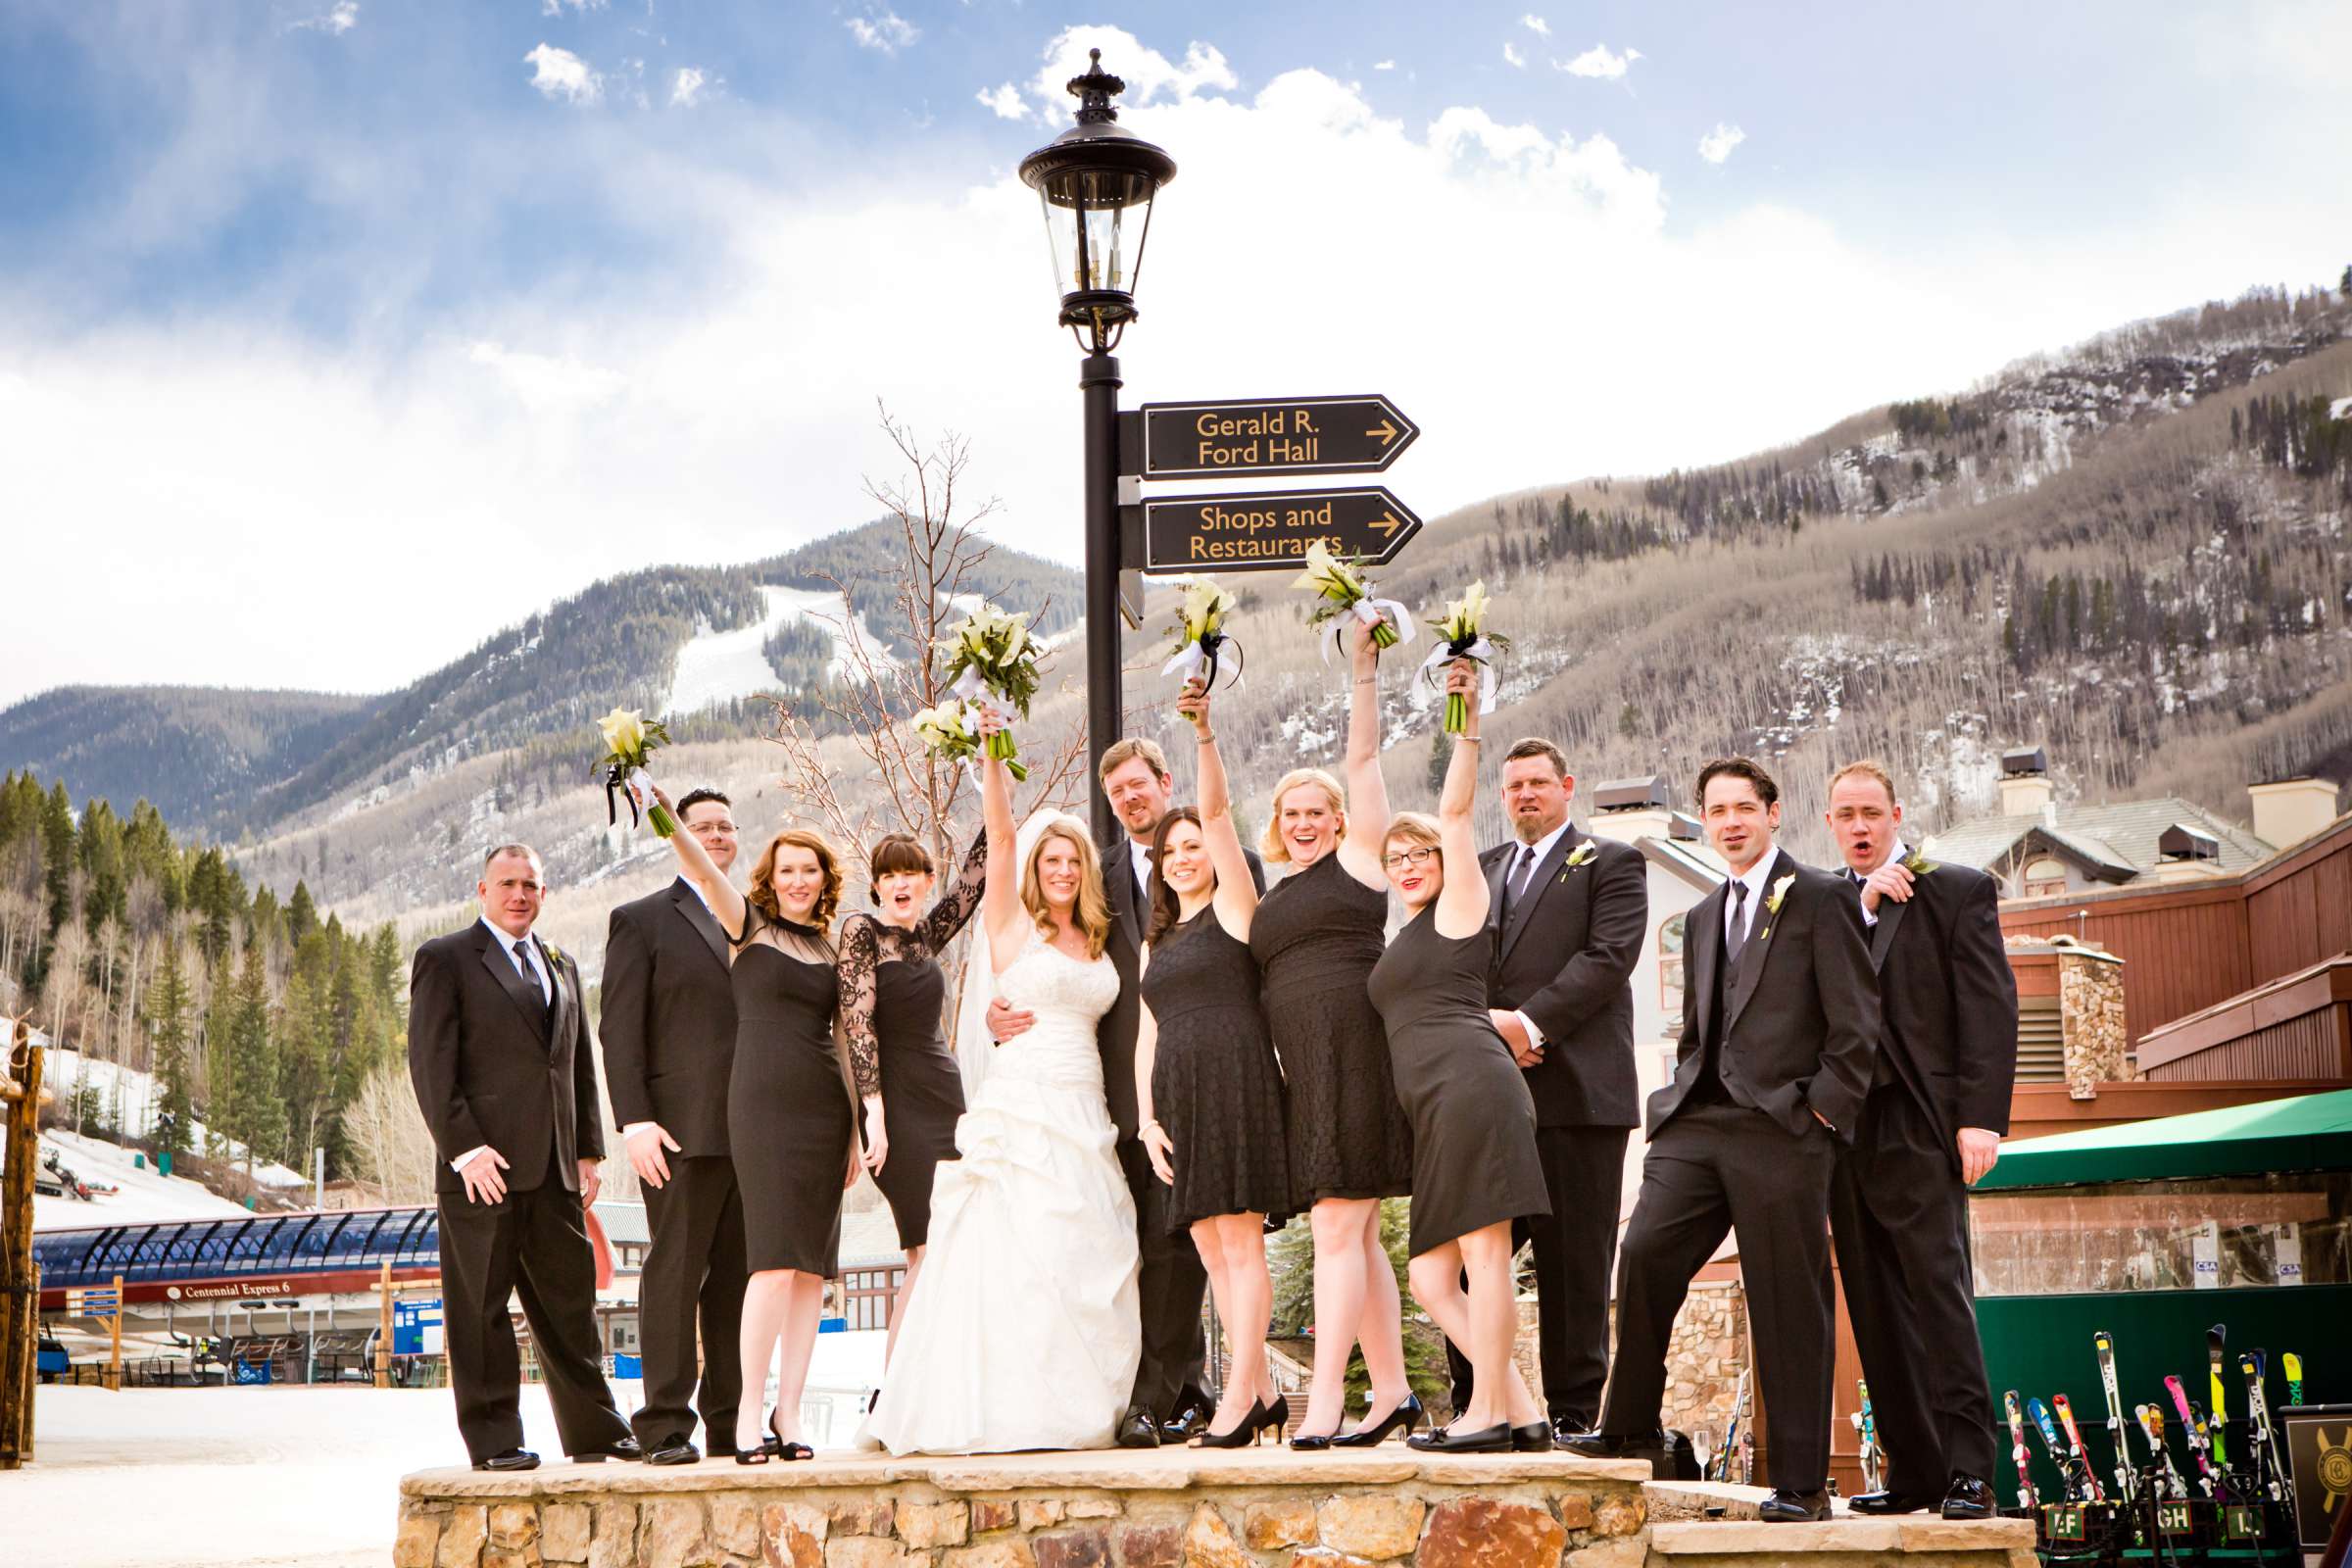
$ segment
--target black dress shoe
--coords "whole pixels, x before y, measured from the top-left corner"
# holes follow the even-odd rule
[[[1879,1516],[1912,1513],[1936,1506],[1940,1498],[1884,1490],[1859,1494],[1848,1499],[1849,1509],[1856,1514]]]
[[[1592,1429],[1590,1420],[1573,1415],[1555,1415],[1550,1418],[1549,1423],[1554,1446],[1564,1446],[1569,1440]]]
[[[1546,1419],[1510,1429],[1511,1449],[1518,1452],[1550,1452],[1554,1443],[1552,1426]]]
[[[1825,1521],[1830,1515],[1830,1502],[1826,1490],[1801,1493],[1786,1489],[1775,1489],[1769,1497],[1759,1504],[1758,1517],[1765,1522]]]
[[[1984,1520],[1993,1518],[1997,1510],[1992,1490],[1986,1480],[1964,1472],[1955,1472],[1941,1505],[1941,1517],[1947,1520]]]
[[[486,1459],[473,1461],[472,1468],[477,1471],[514,1472],[533,1470],[540,1465],[540,1456],[534,1452],[517,1447],[501,1452]]]
[[[1343,1447],[1374,1447],[1385,1442],[1391,1433],[1401,1427],[1409,1438],[1426,1417],[1426,1411],[1417,1395],[1409,1392],[1378,1424],[1366,1423],[1354,1432],[1337,1436],[1331,1440],[1331,1446]]]
[[[608,1446],[580,1450],[568,1455],[575,1463],[598,1463],[610,1459],[634,1462],[644,1459],[645,1453],[635,1438],[631,1436],[619,1439]]]
[[[1596,1431],[1572,1434],[1563,1439],[1555,1436],[1556,1446],[1579,1455],[1596,1458],[1643,1457],[1664,1446],[1662,1430],[1652,1429],[1646,1432],[1630,1434],[1614,1434]]]
[[[1419,1451],[1454,1454],[1512,1451],[1514,1431],[1506,1420],[1490,1427],[1455,1435],[1442,1427],[1407,1437],[1407,1446]]]
[[[1213,1416],[1213,1406],[1198,1389],[1188,1386],[1180,1394],[1174,1410],[1160,1425],[1160,1438],[1163,1443],[1180,1446],[1206,1432]]]
[[[1149,1410],[1137,1406],[1129,1408],[1118,1424],[1115,1439],[1117,1446],[1127,1448],[1147,1448],[1158,1446],[1160,1443],[1159,1426]]]
[[[653,1448],[645,1450],[643,1457],[647,1464],[659,1466],[672,1466],[694,1464],[703,1456],[694,1444],[682,1435],[670,1434]]]

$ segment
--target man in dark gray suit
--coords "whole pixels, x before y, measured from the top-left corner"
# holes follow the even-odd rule
[[[437,1194],[446,1348],[461,1432],[476,1470],[535,1469],[539,1456],[521,1447],[518,1352],[508,1305],[511,1294],[521,1300],[564,1449],[581,1461],[642,1456],[605,1383],[594,1316],[594,1265],[583,1213],[596,1195],[603,1143],[594,1057],[577,966],[532,932],[545,892],[541,860],[526,845],[503,845],[489,853],[476,890],[483,913],[477,922],[420,945],[413,966],[408,1056],[414,1089],[440,1159]]]
[[[1623,1243],[1618,1283],[1619,1349],[1598,1431],[1570,1441],[1571,1450],[1610,1457],[1657,1446],[1669,1338],[1691,1278],[1736,1225],[1761,1391],[1771,1419],[1768,1465],[1773,1492],[1758,1513],[1770,1522],[1825,1518],[1834,1342],[1827,1209],[1837,1149],[1853,1135],[1874,1070],[1882,1017],[1858,902],[1843,879],[1801,866],[1773,843],[1781,816],[1777,783],[1752,760],[1714,760],[1701,770],[1696,793],[1705,831],[1732,877],[1698,904],[1687,921],[1690,969],[1676,1075],[1647,1104],[1649,1144],[1641,1192]]]
[[[693,884],[682,876],[653,894],[612,908],[610,918],[600,1027],[613,1110],[642,1188],[652,1239],[640,1276],[640,1333],[645,1368],[645,1402],[631,1422],[650,1464],[693,1463],[701,1457],[692,1442],[698,1390],[697,1323],[702,1350],[698,1405],[712,1454],[732,1454],[742,1381],[737,1346],[747,1272],[742,1207],[728,1143],[727,1105],[737,1028],[726,937]],[[737,858],[737,830],[726,795],[699,788],[679,799],[676,817],[683,831],[694,834],[723,874]]]
[[[1831,778],[1828,818],[1869,924],[1871,958],[1881,980],[1886,1036],[1853,1144],[1839,1154],[1831,1206],[1832,1229],[1857,1347],[1888,1458],[1886,1490],[1853,1497],[1854,1511],[1882,1515],[1936,1507],[1946,1519],[1989,1519],[1998,1507],[1989,1480],[1997,1460],[1994,1416],[1973,1307],[1973,1273],[1966,1223],[1966,1189],[1993,1166],[2008,1120],[2016,1058],[2018,1001],[1999,922],[1997,886],[1984,872],[1906,853],[1892,781],[1881,765],[1863,760],[1841,768]]]
[[[1558,747],[1532,737],[1515,742],[1501,761],[1501,803],[1514,839],[1483,852],[1494,947],[1488,987],[1493,1020],[1522,1067],[1537,1109],[1539,1148],[1552,1213],[1514,1224],[1515,1239],[1532,1241],[1544,1397],[1557,1441],[1594,1426],[1608,1368],[1608,1285],[1616,1247],[1626,1141],[1639,1119],[1630,979],[1642,952],[1647,920],[1647,872],[1638,849],[1579,832],[1569,817],[1576,783]],[[1457,1409],[1469,1401],[1469,1365],[1448,1343]]]

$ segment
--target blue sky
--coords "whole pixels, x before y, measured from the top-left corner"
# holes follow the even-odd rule
[[[2341,4],[1856,7],[1672,4],[1047,5],[991,0],[818,5],[629,0],[14,0],[0,41],[0,512],[34,524],[20,566],[35,579],[87,572],[89,540],[106,540],[117,610],[160,625],[199,601],[266,610],[200,650],[83,633],[71,596],[42,596],[0,620],[0,703],[61,681],[175,679],[372,689],[398,683],[558,594],[630,565],[761,556],[874,513],[863,487],[892,473],[873,409],[972,438],[974,484],[1004,502],[991,528],[1017,544],[1068,556],[1074,515],[1072,352],[1052,329],[1043,225],[1010,170],[1067,119],[1058,85],[1093,42],[1132,84],[1127,120],[1176,155],[1125,356],[1132,398],[1387,390],[1428,430],[1394,479],[1425,515],[1528,483],[1720,460],[1802,435],[1878,400],[1960,386],[2017,355],[2260,282],[2331,281],[2352,253],[2342,157],[2352,91],[2352,21]]]

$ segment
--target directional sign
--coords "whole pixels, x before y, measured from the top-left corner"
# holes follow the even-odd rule
[[[94,1287],[69,1290],[67,1299],[68,1316],[100,1318],[112,1317],[118,1310],[118,1298],[113,1288]]]
[[[1129,426],[1130,440],[1123,442],[1122,470],[1148,478],[1212,475],[1298,475],[1384,471],[1415,440],[1419,428],[1383,395],[1143,405]]]
[[[1142,569],[1149,573],[1285,569],[1302,565],[1308,547],[1319,540],[1337,555],[1360,558],[1371,564],[1386,564],[1423,526],[1420,518],[1384,486],[1348,489],[1284,491],[1148,500],[1142,507]]]

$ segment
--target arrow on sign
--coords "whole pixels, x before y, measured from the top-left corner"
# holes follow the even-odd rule
[[[1142,569],[1148,573],[1284,569],[1302,565],[1309,546],[1320,541],[1335,553],[1376,565],[1390,563],[1422,528],[1421,518],[1383,486],[1335,490],[1256,492],[1147,501],[1142,508]]]
[[[1384,395],[1147,404],[1132,413],[1122,444],[1122,473],[1147,479],[1213,475],[1298,475],[1384,471],[1419,436],[1418,427]]]
[[[1395,425],[1384,418],[1381,423],[1366,432],[1367,436],[1378,436],[1385,449],[1399,433]]]

